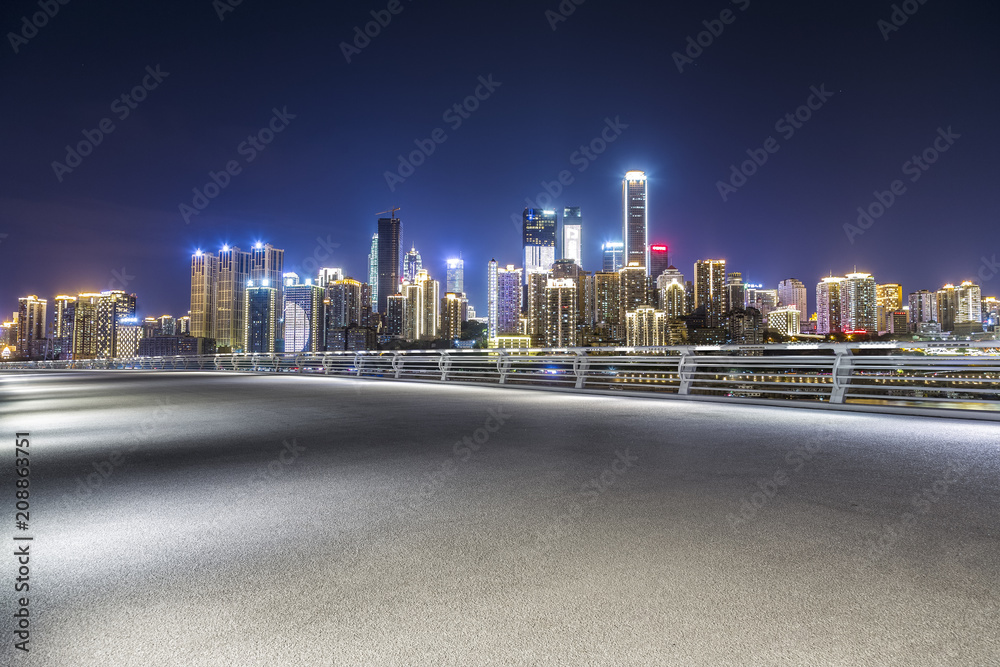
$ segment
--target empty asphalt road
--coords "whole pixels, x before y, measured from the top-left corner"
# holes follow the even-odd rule
[[[1000,426],[993,423],[504,389],[316,377],[152,372],[51,372],[0,375],[2,550],[0,573],[4,665],[756,665],[1000,665]],[[17,564],[15,537],[30,536],[30,654],[14,648]],[[30,433],[30,528],[15,530],[15,432]]]

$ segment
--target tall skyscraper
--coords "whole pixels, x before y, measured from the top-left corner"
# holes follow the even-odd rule
[[[378,312],[379,301],[378,286],[379,273],[378,272],[378,235],[376,232],[372,237],[369,256],[368,254],[368,282],[371,286],[371,302],[372,310]]]
[[[274,333],[274,351],[279,352],[284,351],[283,344],[284,326],[282,309],[284,301],[284,284],[283,280],[284,266],[284,250],[275,248],[270,244],[264,244],[257,242],[250,251],[251,255],[250,277],[259,287],[265,279],[271,288],[275,289],[275,313],[276,319]]]
[[[537,273],[547,273],[555,261],[556,231],[557,223],[555,211],[527,208],[522,213],[523,227],[524,279],[526,286],[530,275]]]
[[[846,333],[853,332],[875,333],[877,329],[877,310],[876,283],[871,274],[855,272],[847,275],[841,287],[841,330]]]
[[[326,288],[325,307],[325,319],[327,331],[349,327],[368,326],[371,312],[370,285],[350,278],[346,278],[329,283]]]
[[[675,267],[670,266],[657,277],[657,288],[659,295],[659,309],[664,311],[668,321],[678,320],[688,314],[686,307],[686,293],[684,277]]]
[[[936,292],[937,310],[942,331],[954,331],[957,311],[957,298],[955,286],[951,284],[946,284]]]
[[[461,293],[447,292],[441,300],[441,337],[447,340],[454,340],[461,337],[463,317],[462,313],[463,309],[463,297]]]
[[[624,244],[620,242],[607,242],[602,244],[602,271],[607,273],[616,272],[624,266]]]
[[[446,293],[465,294],[464,281],[464,260],[460,258],[454,258],[446,260]]]
[[[733,309],[746,307],[746,297],[747,285],[743,283],[741,272],[729,272],[726,277],[724,313],[728,314]]]
[[[876,288],[877,316],[877,332],[884,333],[891,331],[892,319],[893,313],[901,309],[903,305],[902,300],[902,289],[900,285],[896,284],[878,284]]]
[[[216,288],[218,276],[218,258],[212,253],[205,253],[199,249],[192,255],[191,270],[191,290],[190,307],[192,336],[215,338]]]
[[[378,219],[378,279],[377,283],[378,297],[378,312],[386,312],[387,300],[389,295],[399,293],[402,275],[402,251],[403,233],[401,220],[395,217]]]
[[[279,303],[277,299],[278,291],[268,278],[249,281],[247,289],[245,293],[246,303],[245,309],[247,314],[243,350],[248,353],[276,353],[278,315]]]
[[[648,244],[647,184],[645,171],[627,171],[623,180],[622,201],[623,214],[622,235],[624,246],[624,265],[628,266],[636,263],[648,271],[649,265]]]
[[[624,340],[624,323],[621,319],[621,284],[620,273],[616,272],[599,272],[594,274],[594,320],[595,328],[602,331],[612,340]]]
[[[817,285],[816,291],[817,295],[817,334],[826,335],[841,332],[842,312],[842,287],[846,278],[830,276],[821,280]]]
[[[97,305],[101,295],[97,293],[82,293],[77,296],[77,303],[74,315],[74,327],[72,353],[74,359],[89,359],[97,357]]]
[[[515,335],[520,333],[520,320],[523,307],[522,298],[522,278],[523,270],[512,265],[508,265],[504,268],[497,269],[496,318],[496,335]]]
[[[329,285],[336,281],[343,280],[344,278],[343,268],[332,267],[328,268],[319,268],[318,279],[317,285],[325,289]]]
[[[955,290],[956,298],[956,307],[955,324],[982,324],[983,319],[981,287],[969,281],[965,281]]]
[[[119,290],[109,290],[101,293],[97,301],[97,356],[101,358],[114,358],[120,355],[117,348],[118,336],[117,330],[120,322],[123,318],[136,318],[136,295]]]
[[[545,325],[544,332],[544,344],[548,347],[574,347],[577,343],[577,312],[578,300],[576,280],[570,278],[556,279],[546,280],[545,292],[546,306],[544,310]]]
[[[694,262],[694,309],[705,308],[706,327],[719,327],[723,325],[725,313],[726,260],[720,259],[711,259]]]
[[[405,293],[390,295],[387,300],[386,324],[385,332],[389,335],[403,337],[406,326],[408,314],[406,306],[407,305]]]
[[[654,285],[656,280],[669,266],[668,246],[665,244],[652,244],[649,248],[649,256],[650,268],[649,275]]]
[[[323,302],[324,290],[318,285],[314,285],[310,278],[303,283],[293,279],[287,279],[284,288],[283,314],[285,326],[284,343],[284,352],[298,353],[320,351],[323,343]]]
[[[650,306],[642,306],[632,310],[628,311],[626,315],[626,345],[633,347],[641,347],[660,346],[670,344],[666,326],[667,320],[665,313]]]
[[[19,298],[18,303],[17,332],[16,346],[18,356],[26,359],[43,356],[46,337],[46,330],[47,300],[33,295]]]
[[[415,283],[417,274],[422,268],[422,261],[420,253],[414,249],[416,247],[411,245],[411,250],[406,252],[403,259],[403,272],[402,279],[404,282]]]
[[[498,303],[499,287],[498,272],[499,268],[498,263],[493,257],[488,264],[487,271],[487,335],[488,339],[492,339],[497,336],[498,324]]]
[[[787,279],[779,282],[778,289],[779,305],[782,307],[794,307],[800,312],[800,325],[808,320],[808,304],[807,289],[803,282],[796,279]]]
[[[72,296],[64,295],[58,295],[54,301],[53,352],[63,359],[71,358],[76,304],[77,298]]]
[[[565,207],[563,213],[563,224],[561,258],[573,260],[577,265],[582,267],[582,216],[580,207]]]
[[[250,276],[250,253],[242,251],[238,248],[224,245],[219,253],[215,303],[216,307],[214,333],[208,336],[216,339],[217,346],[221,348],[229,348],[234,352],[242,350],[246,314],[244,309],[246,304],[245,292]]]
[[[641,306],[650,306],[649,289],[646,268],[632,261],[629,265],[618,271],[620,291],[619,305],[620,309],[618,323],[626,323],[626,313],[636,309]]]

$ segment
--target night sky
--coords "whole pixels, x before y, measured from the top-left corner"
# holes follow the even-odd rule
[[[902,3],[892,29],[893,2],[770,2],[748,0],[681,3],[562,2],[518,2],[342,2],[330,6],[301,2],[100,2],[69,1],[43,26],[21,40],[22,18],[41,12],[37,0],[9,0],[0,15],[3,100],[0,150],[0,314],[16,310],[16,297],[123,288],[137,293],[140,315],[183,314],[189,307],[189,258],[194,249],[268,242],[286,250],[286,271],[306,267],[310,255],[366,280],[366,259],[379,211],[399,206],[406,247],[415,244],[433,277],[445,281],[444,259],[463,254],[470,302],[484,315],[487,261],[521,264],[519,212],[565,169],[572,180],[550,205],[583,207],[584,269],[600,269],[599,244],[621,236],[621,178],[628,169],[644,169],[649,177],[650,241],[668,243],[672,262],[690,278],[696,258],[722,257],[748,281],[773,286],[793,276],[809,286],[811,311],[818,278],[859,268],[910,292],[975,278],[987,295],[999,292],[1000,281],[976,279],[984,258],[998,254],[1000,7],[994,2],[927,0]],[[724,202],[717,183],[770,139],[779,149]],[[240,171],[188,224],[178,209],[231,160]],[[392,192],[384,175],[438,129],[445,140]],[[896,180],[906,189],[864,233],[850,239],[844,228]],[[106,118],[114,127],[71,172],[52,167]],[[347,62],[343,49],[372,18],[372,10],[392,20]],[[775,123],[809,101],[812,87],[831,93],[798,129]],[[679,73],[675,55],[708,27],[722,31]],[[933,145],[941,129],[953,138],[926,172],[903,164]],[[241,144],[271,122],[276,109],[287,116],[263,151]],[[598,138],[611,121],[614,140],[592,161],[576,151]],[[446,111],[478,90],[482,98],[466,119]],[[151,89],[132,109],[119,98],[145,80]]]

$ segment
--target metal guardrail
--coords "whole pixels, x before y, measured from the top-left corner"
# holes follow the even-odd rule
[[[1000,341],[980,341],[963,343],[830,343],[747,346],[693,346],[642,348],[583,348],[507,350],[424,350],[215,355],[15,362],[0,363],[0,372],[37,369],[219,371],[262,373],[310,373],[338,376],[476,384],[557,388],[566,390],[658,394],[759,403],[827,406],[866,405],[886,407],[995,412],[1000,420]]]

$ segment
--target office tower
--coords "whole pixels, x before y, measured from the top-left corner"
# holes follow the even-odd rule
[[[524,285],[527,285],[530,275],[537,273],[547,274],[555,260],[556,230],[557,223],[555,211],[529,208],[525,208],[522,215],[523,227]]]
[[[104,358],[114,358],[118,356],[117,343],[117,329],[122,318],[134,318],[136,314],[136,295],[126,293],[120,290],[109,290],[101,293],[97,301],[97,357]]]
[[[888,321],[888,332],[894,334],[909,334],[909,313],[905,310],[898,310],[889,314]]]
[[[327,285],[325,295],[325,318],[327,330],[349,327],[368,326],[371,312],[370,285],[350,278],[345,278],[333,282]]]
[[[565,207],[563,213],[563,224],[561,258],[574,261],[577,265],[582,267],[582,217],[580,207]]]
[[[278,309],[278,289],[271,284],[270,279],[264,278],[259,280],[248,281],[248,286],[245,293],[246,303],[245,309],[247,314],[243,348],[245,353],[275,353],[277,343]]]
[[[507,264],[506,268],[497,268],[497,286],[495,302],[496,318],[496,333],[491,338],[500,335],[515,335],[521,333],[520,319],[523,307],[522,269]]]
[[[841,321],[842,322],[841,294],[845,278],[830,276],[821,280],[817,285],[817,334],[825,335],[838,333],[842,331]]]
[[[146,317],[141,321],[142,331],[142,337],[151,337],[159,335],[159,319],[152,317]]]
[[[868,273],[848,273],[841,287],[841,330],[845,333],[874,333],[877,329],[877,309],[876,286],[874,278]]]
[[[332,283],[344,279],[344,273],[342,268],[323,268],[319,269],[317,285],[325,289]]]
[[[448,340],[453,340],[461,338],[463,317],[463,297],[462,293],[447,292],[441,300],[440,313],[441,311],[441,337]]]
[[[464,260],[460,258],[453,258],[446,260],[446,293],[465,294],[464,281]]]
[[[499,270],[498,262],[494,258],[488,263],[487,272],[487,339],[494,339],[497,335],[498,330],[499,284],[498,272]]]
[[[646,347],[661,346],[669,344],[669,336],[667,326],[667,317],[664,311],[655,309],[651,306],[641,306],[626,313],[626,345],[630,347]]]
[[[224,244],[218,256],[215,301],[214,332],[204,337],[215,338],[218,347],[227,348],[234,352],[242,350],[246,313],[244,309],[246,304],[245,291],[250,278],[250,253]]]
[[[805,323],[809,318],[808,308],[807,289],[803,282],[796,279],[787,279],[779,282],[777,290],[778,292],[778,301],[780,307],[794,307],[800,311],[800,322]]]
[[[46,330],[47,300],[33,295],[19,298],[18,303],[17,324],[18,330],[16,344],[18,356],[25,359],[43,356],[45,352]]]
[[[620,300],[619,306],[620,310],[618,322],[625,323],[625,316],[627,311],[634,310],[640,306],[651,305],[649,300],[647,274],[646,268],[632,261],[629,265],[619,270]]]
[[[624,323],[621,319],[621,275],[617,272],[599,272],[594,274],[594,322],[595,328],[605,331],[610,339],[617,340],[624,340]]]
[[[128,358],[137,356],[141,339],[145,337],[143,326],[136,317],[121,317],[118,322],[115,333],[116,338],[115,343],[115,352],[114,356],[117,358]]]
[[[547,273],[535,273],[528,276],[527,295],[528,334],[532,337],[532,346],[540,347],[545,345],[547,320],[546,314],[547,302],[546,287],[552,274]]]
[[[935,293],[928,290],[919,290],[908,295],[910,331],[917,332],[920,324],[934,322],[938,322],[937,298]]]
[[[416,282],[412,283],[404,282],[402,286],[402,293],[405,298],[405,311],[403,321],[403,337],[409,340],[432,339],[438,336],[440,328],[439,310],[440,306],[439,287],[438,281],[432,280],[426,270],[421,269],[416,276]]]
[[[74,317],[74,328],[72,348],[73,359],[88,359],[97,357],[97,305],[101,295],[97,293],[82,293],[77,296],[77,302]]]
[[[274,248],[271,244],[264,244],[257,242],[251,250],[250,280],[254,280],[255,285],[262,286],[264,280],[268,280],[267,285],[275,290],[275,308],[276,320],[274,330],[274,351],[283,352],[283,296],[284,250]]]
[[[686,294],[684,277],[675,267],[670,266],[657,277],[658,306],[665,314],[668,321],[678,320],[688,314],[686,307]]]
[[[411,283],[415,283],[417,274],[422,268],[422,261],[420,253],[416,251],[414,246],[411,246],[411,250],[405,253],[403,260],[403,270],[402,281]]]
[[[304,284],[290,278],[285,282],[283,311],[284,325],[284,352],[298,353],[320,351],[323,341],[323,304],[324,290],[318,285],[314,285],[309,278]]]
[[[158,335],[162,335],[171,336],[176,334],[177,322],[173,316],[167,315],[163,315],[158,318]],[[240,338],[240,343],[242,346],[242,335]]]
[[[378,290],[378,279],[379,275],[378,270],[378,235],[376,232],[372,237],[369,256],[368,254],[368,282],[371,286],[372,310],[378,312],[379,297]]]
[[[421,286],[415,283],[405,282],[401,286],[401,293],[405,302],[403,309],[402,336],[405,340],[413,341],[418,340],[423,335],[424,311],[424,291]]]
[[[624,265],[624,244],[620,242],[608,242],[602,244],[602,271],[606,273],[618,272]]]
[[[747,285],[743,283],[741,272],[729,272],[726,276],[725,293],[724,314],[734,309],[746,307],[746,301]]]
[[[72,357],[72,349],[76,301],[76,297],[65,295],[55,296],[53,317],[54,321],[53,332],[53,354],[58,354],[60,359],[66,359]]]
[[[970,281],[964,281],[960,286],[955,289],[956,301],[956,308],[955,321],[956,325],[972,323],[982,325],[983,319],[981,288]]]
[[[191,335],[191,319],[189,314],[176,319],[176,329],[175,334],[189,336]]]
[[[406,299],[404,294],[391,295],[387,301],[387,311],[385,314],[385,326],[384,333],[390,336],[403,337],[406,321]]]
[[[726,260],[701,260],[694,263],[694,309],[705,308],[706,322],[705,326],[710,328],[723,326],[725,311]]]
[[[941,327],[941,331],[954,331],[957,307],[957,299],[954,285],[950,284],[946,284],[936,292],[937,310]]]
[[[545,284],[544,333],[543,342],[546,347],[573,347],[577,345],[578,297],[576,280],[569,278],[549,278]]]
[[[764,341],[764,335],[763,316],[759,310],[752,307],[747,308],[737,307],[731,310],[726,320],[727,331],[727,340],[730,344],[739,345],[761,345]]]
[[[653,244],[649,246],[649,256],[650,268],[649,275],[651,279],[651,284],[656,285],[656,280],[669,266],[668,246],[665,244]]]
[[[896,284],[881,284],[876,286],[877,332],[882,333],[888,332],[890,328],[892,313],[902,308],[902,289],[900,285]]]
[[[426,269],[417,272],[417,284],[421,286],[424,292],[423,335],[432,339],[440,337],[440,285],[439,281],[431,279]]]
[[[623,262],[625,266],[636,265],[642,267],[648,275],[649,262],[648,249],[647,183],[645,173],[641,171],[628,171],[623,179],[622,202],[623,211],[622,238],[624,245],[624,253]]]
[[[781,307],[771,311],[767,315],[767,323],[768,328],[784,336],[796,336],[800,334],[801,330],[801,314],[795,305],[790,305]]]
[[[750,288],[748,285],[745,291],[747,296],[745,300],[745,308],[754,308],[760,311],[764,318],[770,312],[780,307],[780,299],[777,289],[772,289]]]
[[[204,253],[199,249],[192,255],[191,268],[191,289],[190,308],[192,335],[198,337],[215,337],[216,287],[218,272],[218,259],[213,253]]]
[[[399,293],[402,275],[402,246],[403,236],[401,220],[395,217],[378,219],[378,278],[377,282],[378,300],[378,312],[385,312],[389,295]]]

